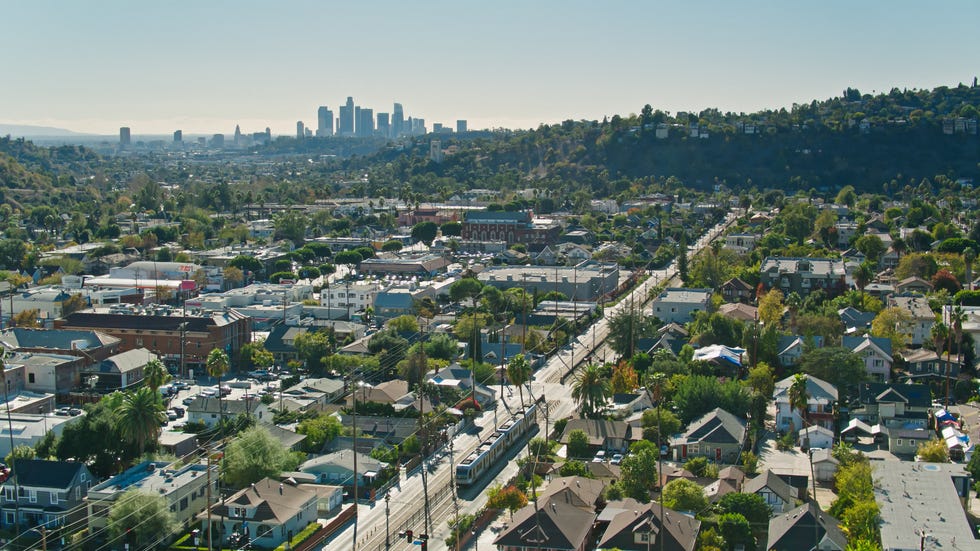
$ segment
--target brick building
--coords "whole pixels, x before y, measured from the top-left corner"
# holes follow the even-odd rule
[[[490,241],[503,240],[508,244],[523,243],[532,251],[540,250],[549,244],[554,244],[561,233],[562,227],[557,221],[548,219],[534,219],[532,211],[469,211],[462,223],[462,240]]]

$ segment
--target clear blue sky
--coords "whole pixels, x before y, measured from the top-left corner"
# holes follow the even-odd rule
[[[231,133],[238,122],[246,133],[270,126],[275,134],[293,134],[297,119],[314,126],[317,105],[336,107],[352,95],[358,105],[389,112],[394,101],[404,104],[406,114],[448,124],[465,117],[473,128],[497,127],[528,128],[546,122],[639,112],[645,103],[670,112],[708,108],[745,112],[835,96],[849,85],[865,92],[969,83],[980,71],[976,24],[980,19],[980,2],[975,0],[862,2],[660,1],[501,0],[483,1],[172,0],[164,1],[121,0],[4,2],[0,24],[5,50],[0,76],[0,122],[57,126],[79,131],[111,134],[127,124],[135,134],[166,133],[181,127],[186,133]]]

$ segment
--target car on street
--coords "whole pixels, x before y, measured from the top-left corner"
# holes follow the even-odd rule
[[[182,402],[185,406],[190,404],[194,402],[194,401],[197,397],[197,395],[186,396],[182,401]]]

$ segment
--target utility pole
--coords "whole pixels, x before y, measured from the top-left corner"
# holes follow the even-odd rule
[[[424,523],[426,534],[432,534],[431,523],[429,497],[427,483],[427,459],[429,451],[429,439],[427,431],[425,429],[424,406],[425,395],[424,390],[424,377],[427,370],[427,361],[424,348],[424,335],[425,327],[420,325],[420,340],[422,344],[419,348],[419,352],[421,355],[423,368],[419,373],[419,384],[416,392],[419,398],[419,409],[420,413],[419,418],[419,431],[422,436],[422,461],[421,466],[424,500]],[[479,334],[475,331],[477,338],[479,338]]]
[[[454,463],[454,456],[453,439],[449,439],[450,463],[450,486],[452,494],[454,507],[454,526],[455,538],[454,551],[459,551],[460,547],[459,532],[459,509],[457,487],[455,482]]]
[[[208,546],[208,551],[213,550],[213,544],[212,537],[213,527],[211,517],[212,498],[211,493],[211,456],[210,449],[205,448],[205,452],[207,456],[207,465],[206,474],[207,478],[206,483],[207,530]]]
[[[351,372],[351,385],[353,389],[352,396],[352,419],[353,429],[352,446],[353,468],[353,488],[354,500],[353,504],[354,510],[353,541],[352,546],[353,551],[357,551],[357,533],[359,504],[357,460],[357,406],[356,399],[357,381],[353,369]]]

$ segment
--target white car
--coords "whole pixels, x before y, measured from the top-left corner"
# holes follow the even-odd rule
[[[614,465],[618,465],[622,463],[623,458],[623,454],[617,453],[612,456],[610,463]]]
[[[606,457],[605,450],[601,450],[596,453],[596,454],[592,461],[597,463],[601,463],[605,461]]]

